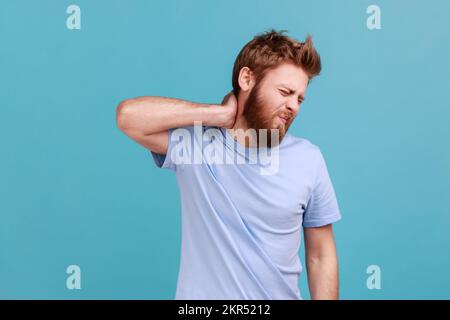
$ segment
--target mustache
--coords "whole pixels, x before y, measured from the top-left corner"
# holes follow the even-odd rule
[[[282,118],[286,119],[287,123],[288,122],[292,120],[294,115],[292,114],[294,113],[288,112],[281,112],[283,113],[279,113],[278,116]]]
[[[293,113],[289,112],[280,112],[282,113],[277,113],[272,117],[265,117],[264,119],[260,119],[262,120],[262,124],[267,125],[268,125],[272,122],[275,117],[280,117],[286,119],[286,123],[288,124],[292,121],[294,117]]]

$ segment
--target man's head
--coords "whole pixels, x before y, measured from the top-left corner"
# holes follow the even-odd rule
[[[262,145],[271,146],[271,137],[278,128],[279,141],[281,141],[298,112],[300,105],[304,98],[309,81],[320,73],[321,69],[320,57],[312,45],[312,40],[309,35],[304,43],[281,34],[285,31],[272,30],[263,34],[255,36],[253,40],[246,44],[240,52],[234,64],[232,81],[234,94],[243,104],[242,116],[246,121],[249,129],[268,129],[267,141],[262,141]],[[260,140],[257,145],[261,145]]]

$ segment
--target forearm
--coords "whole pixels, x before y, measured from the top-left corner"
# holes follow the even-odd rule
[[[336,254],[329,254],[322,257],[309,257],[306,262],[307,266],[308,282],[311,299],[316,300],[331,300],[340,298],[339,297],[338,263]]]
[[[125,130],[137,130],[141,133],[147,135],[178,127],[193,125],[195,121],[201,121],[203,125],[215,125],[220,126],[221,122],[225,119],[227,110],[219,105],[214,105],[191,102],[179,99],[153,96],[146,96],[125,100],[120,103],[117,109],[117,120],[119,127]]]

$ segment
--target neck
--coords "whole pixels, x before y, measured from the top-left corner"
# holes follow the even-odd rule
[[[235,123],[233,127],[227,130],[231,136],[236,141],[241,145],[247,147],[257,147],[257,142],[256,137],[254,137],[246,131],[250,128],[249,127],[247,121],[243,115],[244,108],[245,106],[245,102],[248,98],[248,93],[241,91],[238,96],[238,104],[237,117]]]
[[[233,127],[229,129],[227,129],[229,133],[233,138],[236,141],[240,144],[246,147],[256,147],[257,145],[257,141],[256,137],[250,134],[250,131],[247,131],[249,128],[248,124],[245,118],[241,115],[236,119],[236,121]],[[255,133],[258,134],[258,132]]]

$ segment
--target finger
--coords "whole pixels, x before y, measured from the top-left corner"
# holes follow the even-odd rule
[[[227,101],[230,95],[230,93],[229,93],[223,98],[222,103],[223,104]]]

